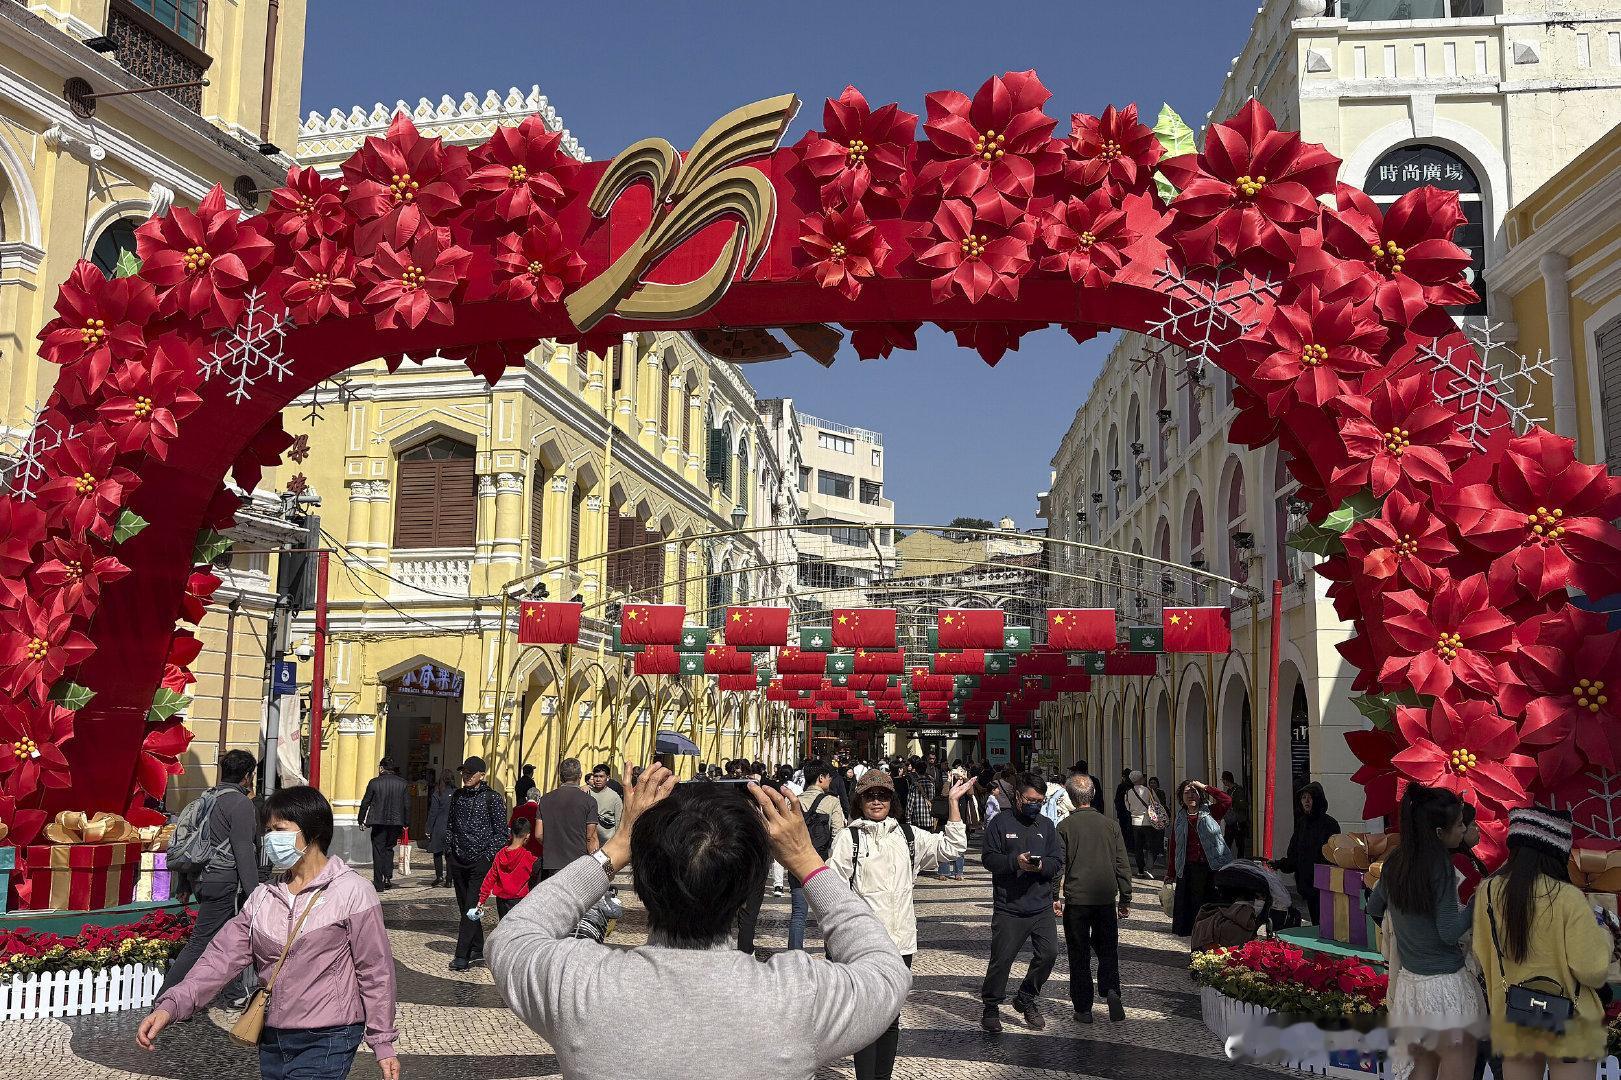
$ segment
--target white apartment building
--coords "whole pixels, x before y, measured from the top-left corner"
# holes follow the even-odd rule
[[[1621,120],[1621,6],[1591,0],[1265,0],[1210,116],[1225,119],[1254,95],[1287,127],[1342,158],[1341,178],[1386,203],[1426,183],[1457,191],[1469,222],[1457,238],[1474,256],[1477,287],[1506,249],[1502,225],[1507,211]],[[1167,363],[1150,358],[1151,339],[1128,333],[1120,339],[1052,458],[1053,480],[1040,505],[1051,535],[1196,566],[1255,585],[1268,599],[1272,580],[1285,582],[1279,711],[1278,790],[1299,774],[1323,782],[1340,823],[1353,828],[1362,814],[1362,795],[1349,780],[1357,765],[1341,736],[1366,724],[1351,700],[1352,671],[1334,647],[1347,637],[1306,557],[1285,547],[1284,538],[1295,523],[1291,480],[1276,446],[1255,452],[1228,444],[1232,380],[1217,370],[1191,381],[1174,353]],[[1094,694],[1057,704],[1049,718],[1064,753],[1090,752],[1095,773],[1106,777],[1123,765],[1146,768],[1166,782],[1232,770],[1253,792],[1259,785],[1271,619],[1264,599],[1256,622],[1247,603],[1233,609],[1234,651],[1207,666],[1199,657],[1162,663],[1163,678],[1097,680]],[[1496,340],[1515,339],[1507,302],[1489,294],[1457,315],[1474,328],[1496,323]],[[1280,837],[1291,830],[1290,800],[1273,807]],[[1158,604],[1127,619],[1158,620]]]

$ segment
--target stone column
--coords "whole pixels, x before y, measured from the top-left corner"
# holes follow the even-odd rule
[[[497,494],[495,474],[480,474],[477,478],[477,499],[474,565],[485,565],[490,561],[497,531],[496,514],[496,504]]]
[[[640,426],[638,415],[640,367],[637,334],[625,333],[611,361],[620,377],[620,386],[616,396],[614,422],[621,431],[639,440]]]
[[[372,548],[371,525],[371,515],[369,501],[371,485],[369,481],[356,480],[348,482],[349,510],[347,530],[347,542],[350,547],[363,554],[370,554]]]
[[[644,449],[656,457],[661,457],[663,449],[663,434],[659,427],[661,405],[667,392],[664,383],[661,355],[655,350],[651,350],[643,357],[638,365],[639,375],[638,399],[641,404],[640,415],[640,441]]]
[[[704,455],[707,445],[708,430],[704,409],[704,399],[700,392],[692,392],[687,399],[691,430],[694,434],[693,445],[685,448],[686,457],[681,470],[689,483],[707,493],[707,487],[704,480]]]
[[[661,392],[668,402],[667,410],[670,421],[670,429],[661,432],[660,454],[664,463],[678,475],[684,474],[685,450],[681,442],[682,414],[686,406],[683,377],[678,371],[672,371],[666,377],[661,370],[659,377]]]
[[[542,535],[533,541],[539,546],[540,556],[550,571],[567,560],[569,520],[573,475],[559,470],[549,479],[541,496],[544,500]],[[555,599],[567,600],[567,595],[557,596],[560,584],[555,578],[549,581]]]
[[[571,389],[577,388],[576,346],[558,344],[553,349],[548,367],[548,373],[560,384]]]
[[[369,553],[374,561],[381,566],[387,566],[393,545],[394,531],[394,510],[391,499],[390,482],[386,480],[372,480],[370,484],[368,497],[371,505],[369,538],[370,542]]]
[[[600,598],[602,590],[606,588],[606,561],[599,557],[605,552],[608,510],[605,499],[600,493],[594,493],[586,497],[581,515],[579,559],[588,560],[581,569],[582,583],[581,587],[588,603]]]
[[[522,473],[503,472],[495,475],[494,529],[492,538],[491,557],[493,562],[507,564],[493,573],[501,584],[516,575],[521,556],[523,494],[524,486]],[[499,583],[492,580],[492,585]]]
[[[587,353],[587,367],[582,395],[588,406],[599,416],[605,415],[608,391],[606,376],[606,365],[612,360],[611,355],[601,355],[594,353]]]
[[[1577,413],[1576,378],[1570,304],[1569,259],[1561,254],[1551,252],[1540,257],[1539,266],[1543,279],[1548,321],[1549,349],[1553,366],[1553,388],[1554,404],[1553,427],[1556,433],[1580,441],[1579,421]],[[1596,388],[1588,388],[1591,395]]]

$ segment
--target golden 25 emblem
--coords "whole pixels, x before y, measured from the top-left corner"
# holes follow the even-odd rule
[[[610,314],[633,320],[678,320],[705,312],[722,298],[746,256],[745,273],[753,269],[767,248],[775,213],[775,192],[768,177],[758,169],[737,164],[775,151],[799,104],[796,95],[788,94],[759,101],[725,115],[707,129],[684,160],[667,140],[652,137],[631,145],[614,159],[597,184],[588,205],[595,217],[605,217],[619,196],[636,180],[647,179],[655,193],[652,219],[643,234],[602,273],[572,294],[565,303],[573,323],[584,332]],[[704,228],[729,216],[739,223],[709,270],[693,281],[680,284],[647,283],[642,279],[649,266]]]

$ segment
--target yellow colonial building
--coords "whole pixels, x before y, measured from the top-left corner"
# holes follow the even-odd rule
[[[718,696],[703,679],[633,676],[629,657],[611,652],[606,603],[625,599],[686,604],[689,624],[717,624],[728,602],[791,602],[798,555],[783,548],[798,517],[797,464],[780,462],[746,379],[680,334],[630,334],[602,356],[546,342],[492,386],[458,362],[436,358],[389,373],[379,360],[307,395],[283,420],[289,432],[310,439],[307,460],[282,466],[276,482],[316,492],[331,563],[328,719],[322,741],[321,782],[346,825],[382,755],[398,760],[418,793],[419,825],[428,778],[477,753],[488,760],[493,784],[509,791],[522,762],[534,763],[544,787],[565,755],[620,766],[649,758],[657,730],[675,730],[698,743],[707,762],[744,754],[786,761],[791,731],[760,694]],[[424,133],[463,143],[483,141],[495,127],[538,114],[556,131],[562,122],[538,89],[309,116],[299,143],[300,161],[329,173],[368,136],[382,133],[397,110],[407,110]],[[539,587],[552,599],[582,599],[588,613],[580,646],[518,647],[515,597]],[[295,639],[313,632],[308,613],[295,627]],[[584,158],[570,136],[564,146]]]
[[[133,250],[135,227],[174,204],[194,205],[217,183],[233,204],[253,209],[283,177],[297,136],[306,0],[249,0],[208,4],[200,0],[53,0],[0,4],[0,384],[0,459],[15,454],[27,437],[33,414],[53,386],[57,368],[38,360],[35,335],[53,313],[57,287],[81,258],[110,271],[122,251]],[[185,758],[187,772],[171,786],[169,802],[175,808],[212,782],[218,754],[231,747],[259,748],[265,668],[264,632],[272,599],[267,558],[246,553],[229,568],[201,633],[206,650],[193,667],[199,678],[188,723],[196,736]],[[287,531],[271,494],[251,498],[236,536],[244,550],[282,543]]]
[[[1545,360],[1549,368],[1529,387],[1536,414],[1546,418],[1549,427],[1575,440],[1582,459],[1621,468],[1621,126],[1610,131],[1524,199],[1509,213],[1505,228],[1508,252],[1487,279],[1508,319],[1500,334],[1532,361]]]

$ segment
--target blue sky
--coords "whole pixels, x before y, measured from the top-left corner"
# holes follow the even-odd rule
[[[1226,69],[1248,35],[1254,6],[1227,0],[1162,0],[1155,4],[1062,0],[1036,3],[870,0],[864,3],[662,2],[529,3],[323,0],[309,5],[303,111],[386,101],[539,85],[593,158],[608,158],[635,139],[658,134],[684,147],[719,114],[760,97],[792,90],[806,102],[788,139],[819,123],[822,101],[854,83],[876,104],[893,100],[922,115],[924,94],[945,87],[971,93],[988,75],[1034,67],[1054,96],[1047,109],[1067,134],[1069,113],[1135,101],[1151,117],[1166,100],[1197,128],[1214,100]],[[935,330],[920,336],[920,351],[862,364],[848,350],[830,370],[802,357],[744,369],[762,396],[792,396],[806,411],[885,433],[887,486],[903,522],[945,522],[956,516],[1013,517],[1025,528],[1036,524],[1034,493],[1047,487],[1049,459],[1098,371],[1109,339],[1080,346],[1055,327],[1027,338],[994,369]]]

